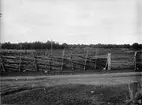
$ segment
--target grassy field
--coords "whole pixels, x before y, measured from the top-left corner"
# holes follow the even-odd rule
[[[125,105],[129,97],[129,93],[126,85],[116,86],[107,86],[103,85],[101,86],[87,85],[79,84],[81,85],[75,84],[71,84],[67,85],[61,85],[50,87],[31,88],[31,89],[28,88],[22,91],[23,92],[18,92],[5,95],[2,96],[2,103],[8,104],[29,105]]]

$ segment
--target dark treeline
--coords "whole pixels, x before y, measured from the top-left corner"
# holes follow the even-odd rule
[[[29,42],[19,43],[14,43],[6,42],[1,44],[1,48],[4,49],[51,49],[51,45],[53,49],[57,49],[72,48],[83,48],[87,47],[94,48],[127,48],[138,49],[142,49],[142,44],[135,43],[131,45],[129,44],[123,44],[119,45],[115,44],[92,44],[88,45],[82,44],[66,44],[68,43],[59,44],[58,42],[52,41],[48,41],[44,43],[43,42],[35,41],[37,42],[27,43]]]

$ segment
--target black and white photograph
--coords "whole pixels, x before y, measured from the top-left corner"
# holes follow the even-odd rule
[[[142,0],[0,0],[0,105],[142,105]]]

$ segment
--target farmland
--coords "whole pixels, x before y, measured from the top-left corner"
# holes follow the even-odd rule
[[[137,50],[137,57],[135,60],[135,51],[126,49],[91,49],[93,48],[82,49],[74,48],[76,49],[52,50],[44,50],[1,50],[0,55],[1,53],[1,79],[0,77],[1,85],[1,102],[4,104],[14,104],[19,105],[23,104],[28,105],[85,105],[125,105],[130,99],[130,95],[128,85],[132,82],[138,81],[141,85],[141,76],[142,76],[141,72],[133,72],[137,70],[141,71],[141,52]],[[107,63],[108,53],[111,53],[111,70],[108,70],[106,65]]]

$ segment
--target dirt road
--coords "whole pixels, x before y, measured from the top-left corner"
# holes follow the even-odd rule
[[[93,74],[71,75],[64,75],[48,76],[27,76],[19,77],[21,76],[13,77],[1,77],[0,79],[2,88],[4,86],[24,85],[32,85],[38,84],[46,86],[62,84],[66,84],[70,83],[77,84],[93,84],[97,85],[104,84],[108,85],[123,84],[129,84],[129,83],[134,81],[138,81],[142,82],[142,72],[131,72],[127,73],[118,73],[102,74]]]
[[[124,103],[126,95],[126,93],[128,97],[128,89],[127,85],[117,85],[120,84],[129,84],[129,83],[134,81],[138,81],[142,83],[142,73],[138,72],[137,73],[131,72],[127,73],[120,73],[100,74],[72,75],[68,75],[48,76],[38,76],[8,77],[1,77],[0,79],[1,83],[1,87],[0,92],[2,96],[2,102],[8,104],[9,104],[13,103],[18,105],[19,104],[27,103],[32,104],[30,103],[35,103],[35,105],[44,105],[50,102],[52,103],[52,105],[59,101],[63,103],[66,102],[70,103],[70,102],[74,103],[71,105],[73,105],[78,102],[84,102],[84,96],[86,100],[85,102],[96,102],[95,100],[98,99],[97,103],[100,102],[108,103],[112,102],[113,103],[108,105],[114,105],[115,102],[119,103],[121,103],[117,105],[123,105],[122,102]],[[70,97],[74,97],[73,99],[77,100],[72,102]],[[97,86],[90,86],[93,85],[97,85],[101,85],[101,86],[97,88]],[[103,87],[101,84],[108,85],[110,86],[105,86]],[[83,104],[83,103],[79,105],[88,105],[90,104]],[[112,100],[112,95],[114,100],[115,98],[115,101]],[[67,85],[60,85],[62,84],[69,84]],[[110,85],[114,85],[114,88],[113,86],[111,87]],[[92,89],[94,93],[92,95]],[[81,97],[78,99],[75,97]],[[80,84],[81,85],[76,85],[76,84]],[[56,101],[51,101],[51,100],[55,100]],[[95,104],[91,104],[89,105],[94,105]],[[58,97],[60,97],[61,101]],[[91,84],[91,85],[87,85],[89,84]],[[49,86],[54,86],[52,87]],[[120,99],[121,96],[121,101]],[[87,100],[92,100],[90,101]]]

